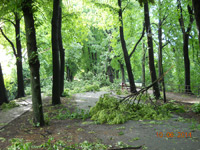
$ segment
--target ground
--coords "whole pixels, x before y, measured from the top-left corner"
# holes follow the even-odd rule
[[[49,112],[49,125],[42,127],[34,127],[31,121],[32,115],[32,111],[27,111],[22,115],[3,127],[0,131],[0,149],[3,150],[11,144],[9,139],[18,138],[23,138],[27,142],[31,142],[35,145],[40,145],[45,142],[51,137],[55,138],[50,141],[53,143],[59,140],[65,141],[69,145],[86,141],[93,142],[100,142],[104,144],[111,145],[114,147],[119,147],[121,143],[125,143],[132,146],[132,147],[143,146],[143,147],[139,149],[162,150],[172,150],[174,149],[179,150],[183,149],[192,150],[200,150],[200,132],[197,128],[198,124],[191,122],[186,122],[184,118],[195,118],[200,124],[200,115],[191,112],[184,113],[180,115],[175,114],[171,119],[163,121],[129,121],[124,124],[114,125],[110,125],[104,124],[102,125],[96,124],[89,119],[85,120],[79,119],[69,119],[61,120],[53,119],[54,114],[54,110],[60,110],[64,107],[68,108],[70,111],[74,111],[75,107],[77,107],[85,109],[89,109],[90,106],[93,106],[98,99],[100,95],[104,93],[100,92],[95,93],[89,92],[91,93],[76,94],[74,98],[70,99],[66,98],[62,98],[62,106],[57,106],[56,108],[50,105],[51,101],[51,97],[47,97],[43,99],[44,109],[45,113]],[[185,107],[189,107],[190,103],[184,103]],[[181,101],[177,99],[177,101]]]

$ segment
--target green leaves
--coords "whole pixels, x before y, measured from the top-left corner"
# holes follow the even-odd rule
[[[90,109],[91,120],[94,120],[101,124],[105,123],[110,124],[119,124],[124,123],[129,120],[161,120],[168,119],[170,116],[170,111],[165,108],[166,107],[161,106],[157,108],[154,108],[152,105],[148,104],[131,105],[129,104],[119,102],[119,100],[115,97],[110,96],[109,94],[105,94],[102,98],[101,96],[98,102],[97,102],[95,106]]]

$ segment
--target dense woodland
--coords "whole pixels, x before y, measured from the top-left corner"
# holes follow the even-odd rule
[[[78,81],[88,84],[96,85],[100,87],[123,83],[129,84],[131,93],[137,93],[136,83],[142,83],[143,88],[153,83],[153,92],[156,99],[161,97],[165,99],[165,94],[161,91],[170,90],[191,94],[200,95],[200,4],[198,0],[187,1],[187,0],[105,0],[56,0],[52,1],[48,0],[13,0],[9,1],[5,0],[0,0],[0,43],[7,55],[15,59],[15,63],[9,65],[13,68],[11,75],[3,75],[6,66],[0,66],[0,104],[7,102],[12,99],[23,97],[31,94],[33,105],[35,123],[39,122],[41,126],[44,125],[41,92],[52,94],[52,105],[61,104],[60,97],[69,94],[71,85]],[[79,88],[76,92],[82,92]],[[88,80],[92,82],[84,82]]]

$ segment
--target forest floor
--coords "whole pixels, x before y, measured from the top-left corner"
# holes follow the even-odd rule
[[[21,106],[29,109],[14,118],[10,123],[6,124],[1,123],[2,127],[0,129],[0,149],[2,150],[6,149],[7,146],[11,145],[10,139],[17,138],[23,139],[27,142],[32,142],[33,145],[40,145],[48,141],[50,137],[54,137],[48,144],[52,144],[60,140],[65,141],[69,145],[78,143],[86,141],[91,142],[99,142],[104,144],[111,145],[114,147],[118,147],[124,143],[125,143],[134,147],[137,146],[144,146],[140,149],[159,150],[200,150],[200,131],[198,126],[200,122],[200,116],[190,111],[179,115],[175,114],[171,119],[163,121],[154,121],[150,120],[142,121],[129,121],[123,124],[115,125],[97,124],[89,119],[85,120],[79,119],[66,119],[62,120],[55,118],[53,118],[58,112],[64,108],[68,108],[72,112],[74,112],[76,107],[87,110],[97,102],[100,96],[106,92],[86,92],[88,93],[75,94],[73,98],[70,99],[66,98],[61,99],[63,105],[54,107],[50,105],[51,101],[51,97],[47,97],[43,99],[44,109],[44,113],[49,115],[48,117],[49,121],[49,125],[40,128],[38,127],[33,127],[32,121],[32,111],[30,108],[30,104],[27,102],[26,106]],[[199,102],[198,98],[194,97],[182,96],[177,94],[176,93],[177,97],[169,98],[175,100],[180,101],[185,98],[191,101]],[[193,118],[198,122],[187,121],[189,120],[185,118]],[[187,107],[192,104],[186,103],[183,104]],[[157,136],[157,133],[163,134],[163,137]],[[0,110],[0,119],[2,113]],[[27,100],[30,101],[30,98]]]

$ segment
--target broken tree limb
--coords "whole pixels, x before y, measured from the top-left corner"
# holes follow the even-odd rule
[[[145,92],[146,92],[157,82],[161,81],[166,74],[174,67],[174,65],[172,66],[161,76],[151,84],[149,86],[145,87],[134,93],[131,93],[131,94],[127,96],[122,98],[120,101],[121,102],[125,102],[132,103],[130,102],[131,100],[133,105],[138,97],[139,97],[137,104],[139,104],[139,103],[141,99],[141,97],[144,93]],[[152,103],[154,104],[152,100],[150,98],[151,103]]]

